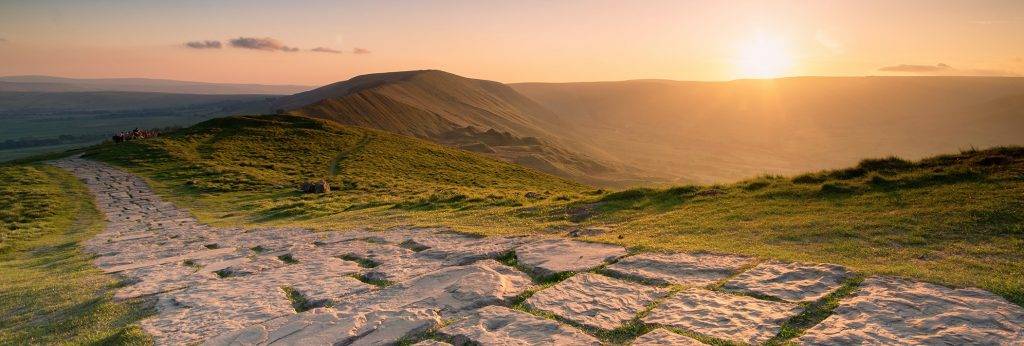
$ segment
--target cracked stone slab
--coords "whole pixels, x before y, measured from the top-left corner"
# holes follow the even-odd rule
[[[844,267],[832,264],[789,263],[774,261],[762,263],[730,280],[724,285],[723,289],[728,291],[769,296],[792,302],[817,301],[843,285],[843,283],[854,274]]]
[[[695,288],[691,288],[680,292],[664,301],[642,320],[646,323],[682,329],[722,339],[739,341],[751,344],[759,344],[775,336],[785,321],[801,312],[803,308],[793,303],[766,301],[747,296],[738,295]]]
[[[635,346],[699,346],[704,345],[703,343],[690,337],[672,332],[662,328],[658,328],[636,338],[631,344]]]
[[[241,344],[260,345],[374,345],[393,344],[403,338],[423,332],[440,324],[441,320],[437,313],[428,309],[404,309],[399,311],[381,310],[353,311],[344,311],[328,308],[321,308],[286,318],[273,319],[267,322],[225,333],[206,341],[205,345],[237,345]]]
[[[751,258],[742,256],[711,254],[704,253],[696,254],[677,253],[673,254],[655,253],[645,253],[623,258],[604,269],[608,272],[626,277],[635,278],[659,284],[675,284],[691,286],[705,286],[725,279],[752,262]]]
[[[115,273],[123,271],[148,267],[162,264],[178,262],[193,259],[198,259],[218,256],[234,252],[235,248],[224,248],[220,249],[193,252],[184,254],[145,261],[109,267],[100,269],[107,273]]]
[[[806,345],[866,344],[991,345],[1024,345],[1024,309],[994,294],[978,289],[957,289],[892,277],[868,277],[853,295],[843,300],[830,317],[805,332],[797,341]]]
[[[439,243],[435,244],[431,247],[417,253],[416,256],[439,260],[447,264],[458,265],[463,265],[484,259],[495,259],[512,251],[517,246],[525,242],[525,238],[491,237],[485,238],[473,238],[455,243]]]
[[[533,285],[531,279],[521,272],[492,260],[485,260],[470,265],[449,267],[421,276],[409,281],[390,286],[369,295],[363,299],[353,299],[348,303],[360,306],[372,306],[396,309],[408,307],[429,308],[446,313],[452,313],[487,305],[507,302]]]
[[[525,301],[528,306],[550,312],[583,325],[608,330],[615,329],[633,318],[650,304],[665,294],[666,290],[642,285],[591,273],[582,273],[565,280],[551,287],[538,292]]]
[[[626,255],[625,249],[619,246],[575,241],[561,238],[551,238],[526,243],[515,248],[518,262],[528,268],[536,275],[546,276],[563,272],[579,272],[586,271],[599,266],[607,262]]]
[[[439,333],[452,339],[455,345],[464,345],[470,343],[485,345],[600,345],[599,341],[593,337],[571,327],[559,323],[555,321],[534,316],[526,313],[499,306],[488,306],[468,315],[439,330]]]
[[[446,342],[439,341],[435,340],[425,340],[415,343],[417,344],[413,344],[413,346],[452,346],[452,345]]]

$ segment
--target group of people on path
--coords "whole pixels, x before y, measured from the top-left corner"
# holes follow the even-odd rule
[[[137,128],[131,131],[123,131],[115,134],[112,138],[115,143],[118,143],[130,140],[141,139],[156,137],[159,135],[159,132],[155,130],[141,130]]]

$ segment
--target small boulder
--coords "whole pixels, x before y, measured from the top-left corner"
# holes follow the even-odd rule
[[[330,188],[329,184],[326,180],[322,179],[318,182],[305,182],[301,185],[301,189],[303,193],[330,193]]]

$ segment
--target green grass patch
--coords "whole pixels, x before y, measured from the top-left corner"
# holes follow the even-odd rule
[[[152,312],[147,303],[139,299],[114,302],[112,296],[121,283],[114,277],[103,273],[92,265],[93,256],[84,253],[79,244],[102,230],[103,221],[86,190],[74,177],[57,168],[38,165],[1,165],[0,170],[0,217],[4,222],[0,231],[0,317],[0,339],[2,344],[152,344],[151,338],[143,333],[136,323]]]

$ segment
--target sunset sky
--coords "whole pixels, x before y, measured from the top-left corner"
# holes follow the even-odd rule
[[[683,80],[723,80],[801,75],[1024,75],[1024,1],[679,1],[140,1],[0,1],[0,75],[41,74],[74,77],[144,77],[203,81],[319,85],[371,72],[435,68],[467,76],[509,82],[538,81],[589,81],[657,78]]]

